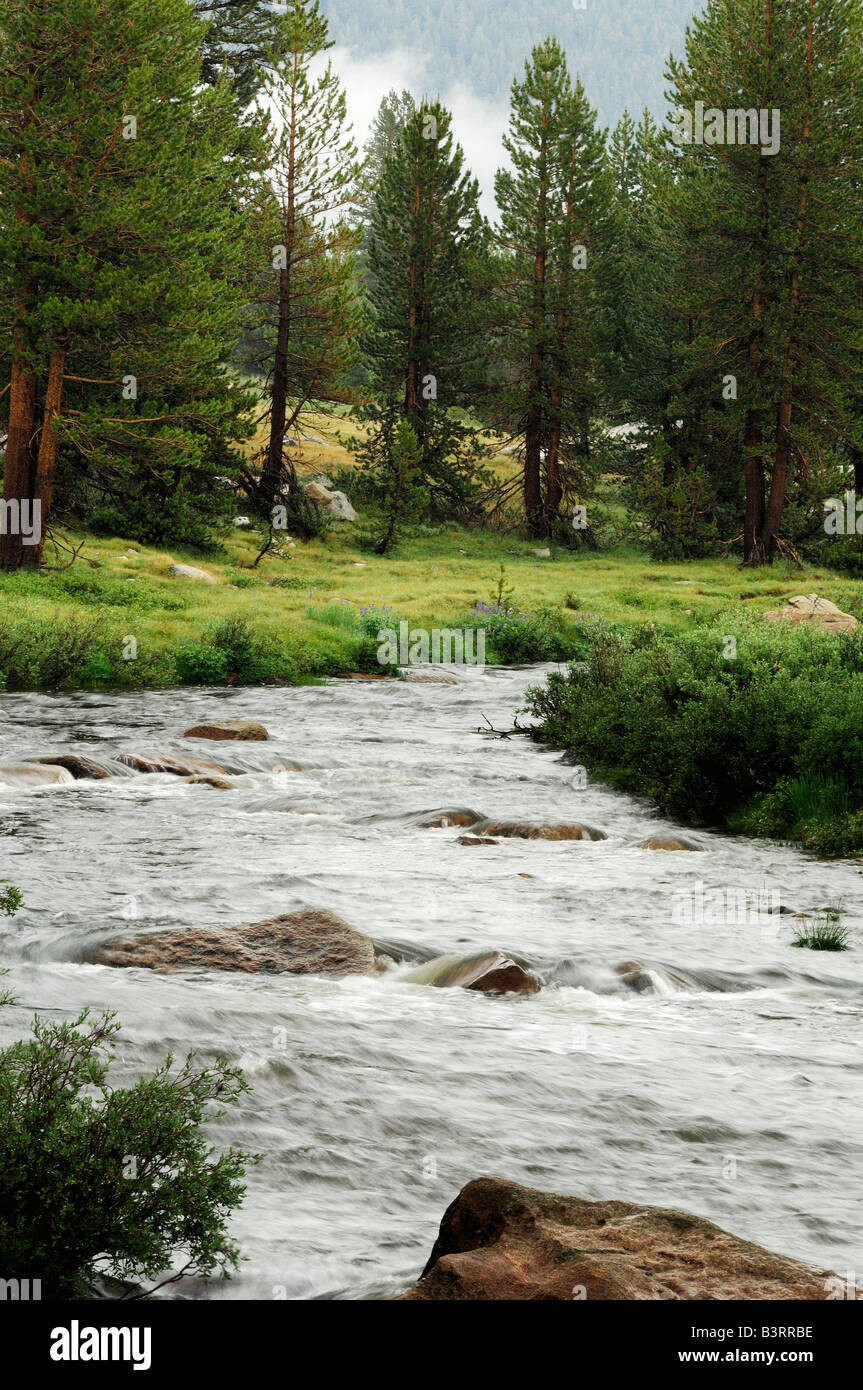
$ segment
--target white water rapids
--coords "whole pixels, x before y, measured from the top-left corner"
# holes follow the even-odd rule
[[[33,1011],[68,1020],[84,1006],[117,1010],[123,1024],[112,1080],[126,1084],[173,1052],[242,1064],[254,1091],[211,1130],[213,1141],[265,1152],[231,1226],[246,1259],[232,1282],[171,1289],[176,1298],[382,1298],[408,1287],[424,1266],[446,1205],[468,1178],[493,1174],[581,1197],[625,1199],[687,1209],[770,1248],[840,1270],[863,1271],[863,1221],[859,1197],[863,1059],[863,954],[861,869],[848,862],[824,865],[786,846],[700,832],[698,854],[634,849],[647,834],[683,833],[639,802],[590,781],[581,788],[572,767],[526,738],[490,739],[474,732],[485,720],[505,729],[543,670],[464,669],[457,685],[346,681],[305,688],[0,696],[0,763],[71,750],[102,760],[120,752],[188,754],[247,770],[231,792],[142,773],[35,789],[0,785],[0,876],[22,888],[27,908],[3,923],[1,959],[20,1004],[0,1009],[0,1045],[26,1034]],[[91,965],[86,956],[103,939],[171,928],[249,923],[311,906],[331,910],[372,937],[429,955],[499,947],[530,963],[547,982],[539,995],[498,997],[408,983],[404,965],[380,975],[342,979],[190,971],[172,975]],[[701,883],[706,893],[779,892],[782,904],[806,913],[842,897],[853,948],[843,955],[793,949],[790,915],[753,923],[680,921],[680,896]],[[467,806],[495,819],[588,823],[608,833],[600,842],[503,840],[496,846],[463,848],[460,829],[419,830],[405,823],[417,811]],[[227,717],[261,720],[272,734],[269,744],[202,743],[180,737],[191,723]],[[658,991],[634,994],[613,972],[626,959],[655,967]],[[662,970],[695,972],[695,987],[678,989]],[[261,769],[281,757],[304,770],[277,774]]]

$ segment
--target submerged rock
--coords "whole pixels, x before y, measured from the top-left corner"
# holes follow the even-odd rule
[[[652,837],[636,843],[633,847],[650,850],[661,851],[699,851],[703,848],[697,842],[683,838],[673,837]]]
[[[110,769],[101,764],[79,755],[67,754],[49,755],[28,759],[28,762],[49,766],[58,766],[66,769],[75,780],[94,779],[109,779],[112,774]]]
[[[592,1201],[536,1190],[497,1178],[481,1178],[468,1183],[446,1211],[430,1258],[418,1282],[399,1301],[506,1301],[783,1300],[825,1300],[837,1286],[838,1275],[772,1252],[731,1234],[706,1219],[681,1211],[620,1201]]]
[[[445,672],[426,671],[408,667],[402,669],[402,679],[409,683],[430,683],[450,685],[458,685],[458,679],[452,674]]]
[[[0,785],[21,786],[37,786],[72,783],[74,779],[71,772],[60,766],[39,766],[31,765],[12,765],[0,766]]]
[[[466,846],[477,845],[498,845],[499,841],[492,838],[469,835],[458,837],[458,843]]]
[[[466,808],[454,808],[450,809],[434,810],[420,813],[415,822],[418,828],[441,828],[474,826],[483,819],[482,814]]]
[[[335,977],[373,973],[377,967],[373,941],[331,912],[305,909],[252,925],[224,928],[178,930],[126,940],[109,940],[92,953],[93,963],[117,967],[137,967],[169,972],[197,967],[228,971],[329,975]]]
[[[421,966],[407,977],[412,982],[442,987],[457,987],[492,994],[514,993],[531,994],[539,992],[541,985],[537,977],[531,972],[500,951],[485,951],[466,956],[449,955],[436,958]]]
[[[194,775],[184,779],[189,785],[206,785],[218,789],[234,789],[235,784],[224,778],[213,775]]]
[[[581,824],[541,825],[527,823],[486,821],[477,827],[477,831],[485,835],[498,836],[505,838],[540,839],[552,841],[571,840],[601,841],[607,838],[606,834],[600,830]]]
[[[263,725],[255,721],[237,720],[228,720],[206,722],[191,727],[184,732],[183,737],[216,740],[262,741],[269,740],[269,733]]]
[[[218,764],[203,761],[195,758],[153,757],[136,754],[123,753],[118,755],[117,761],[140,772],[149,774],[160,773],[168,773],[179,776],[224,774],[229,770]]]

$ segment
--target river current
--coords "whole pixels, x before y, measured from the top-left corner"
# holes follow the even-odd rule
[[[71,1020],[84,1005],[117,1011],[123,1025],[111,1078],[119,1085],[194,1047],[203,1062],[222,1054],[243,1067],[254,1091],[211,1129],[212,1140],[265,1153],[231,1226],[245,1259],[231,1282],[171,1287],[173,1298],[385,1298],[411,1285],[426,1262],[446,1205],[472,1176],[496,1175],[580,1197],[624,1199],[690,1210],[767,1247],[842,1271],[863,1271],[863,1218],[859,1196],[863,1118],[863,878],[855,863],[821,863],[788,846],[677,828],[640,802],[594,782],[527,737],[483,737],[478,727],[506,729],[544,669],[460,668],[457,684],[339,681],[316,687],[0,696],[0,764],[71,750],[102,760],[123,752],[194,755],[230,766],[234,791],[188,784],[176,776],[133,774],[33,789],[0,785],[0,874],[23,889],[26,908],[0,925],[5,981],[21,1002],[0,1010],[0,1046],[26,1034],[33,1012]],[[314,907],[329,909],[406,959],[381,975],[341,979],[191,971],[171,976],[88,964],[91,949],[107,938],[187,926],[229,926]],[[413,983],[404,978],[418,958],[489,947],[513,952],[546,982],[539,995],[498,997]],[[459,845],[460,828],[417,829],[409,820],[424,809],[469,807],[497,820],[588,823],[609,837],[593,842],[506,839],[482,848]],[[750,895],[806,914],[842,899],[853,947],[842,955],[794,949],[792,916],[703,910],[702,903],[742,902]],[[271,732],[268,744],[195,743],[180,736],[189,724],[225,717],[259,719]],[[684,833],[702,849],[675,853],[634,848],[638,839]],[[655,987],[640,994],[626,988],[613,968],[625,960],[644,964]],[[301,770],[272,771],[279,759]]]

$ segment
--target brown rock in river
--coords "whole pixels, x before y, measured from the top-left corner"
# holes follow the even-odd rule
[[[699,851],[703,848],[696,842],[682,838],[670,837],[652,837],[637,843],[632,847],[658,851]]]
[[[374,943],[336,915],[326,911],[306,910],[280,916],[257,924],[227,928],[196,928],[142,936],[127,941],[110,940],[95,950],[91,958],[94,963],[122,967],[141,967],[167,972],[199,967],[215,970],[274,973],[317,974],[340,977],[352,974],[370,974],[376,969]]]
[[[459,808],[423,812],[416,822],[419,828],[433,828],[466,827],[473,826],[482,819],[480,814],[468,809]]]
[[[187,729],[184,733],[183,737],[216,740],[263,741],[269,740],[269,734],[264,726],[254,721],[236,720],[226,720],[222,721],[206,722]]]
[[[233,789],[235,784],[224,778],[213,775],[195,775],[184,779],[189,785],[206,785],[218,789]]]
[[[27,760],[30,762],[46,766],[57,766],[66,769],[74,779],[109,779],[112,773],[103,766],[79,755],[62,754],[54,756],[43,756]]]
[[[420,966],[407,977],[412,982],[433,985],[437,987],[457,987],[489,994],[515,993],[532,994],[539,992],[542,984],[534,974],[500,951],[485,951],[466,956],[445,956],[436,958]]]
[[[477,827],[483,834],[505,838],[540,839],[551,841],[574,840],[600,841],[607,838],[604,832],[582,824],[540,825],[525,823],[488,821]]]
[[[118,755],[117,761],[138,771],[145,773],[168,773],[180,776],[187,776],[199,774],[225,774],[227,769],[220,765],[194,758],[148,757],[143,755],[122,753]]]
[[[23,786],[37,786],[70,783],[74,780],[70,772],[59,766],[37,766],[31,765],[10,765],[0,766],[0,785]]]
[[[466,1185],[444,1215],[431,1257],[418,1283],[400,1300],[497,1301],[794,1300],[824,1300],[837,1285],[838,1275],[771,1252],[727,1232],[707,1220],[685,1212],[618,1201],[592,1201],[535,1190],[496,1178],[480,1178]]]
[[[472,846],[470,845],[498,845],[499,841],[491,838],[468,835],[457,838],[460,845]]]

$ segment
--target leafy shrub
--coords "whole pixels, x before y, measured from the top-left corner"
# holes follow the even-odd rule
[[[219,648],[205,643],[182,640],[177,645],[175,653],[175,663],[178,677],[182,683],[204,685],[218,683],[225,680],[228,674],[228,661],[226,653]]]
[[[233,1148],[216,1158],[200,1127],[226,1110],[208,1111],[213,1101],[231,1105],[248,1087],[241,1072],[220,1059],[212,1069],[195,1070],[192,1055],[175,1071],[173,1057],[130,1089],[112,1087],[108,1081],[113,1039],[120,1027],[110,1012],[93,1021],[86,1009],[71,1024],[34,1019],[31,1040],[18,1041],[0,1053],[0,1240],[6,1277],[41,1277],[44,1298],[79,1298],[99,1276],[128,1281],[149,1280],[180,1262],[176,1278],[219,1274],[226,1279],[238,1263],[238,1249],[227,1233],[227,1219],[244,1197],[243,1177],[251,1156]]]
[[[19,889],[5,880],[0,880],[0,912],[7,916],[13,916],[21,908],[23,901],[23,895]]]
[[[599,626],[589,631],[588,667],[550,675],[546,686],[528,692],[528,709],[541,720],[542,737],[576,751],[580,760],[611,782],[653,798],[665,813],[698,824],[734,823],[752,832],[799,839],[824,854],[863,851],[863,643],[857,634],[844,636],[725,616],[691,634],[656,633],[646,628],[632,638]],[[737,635],[736,657],[726,656],[728,634]]]
[[[581,625],[569,623],[559,610],[544,607],[533,614],[521,611],[516,607],[478,601],[463,626],[485,630],[487,655],[491,660],[502,664],[525,663],[544,661],[562,661],[582,656],[586,651],[587,645]]]

